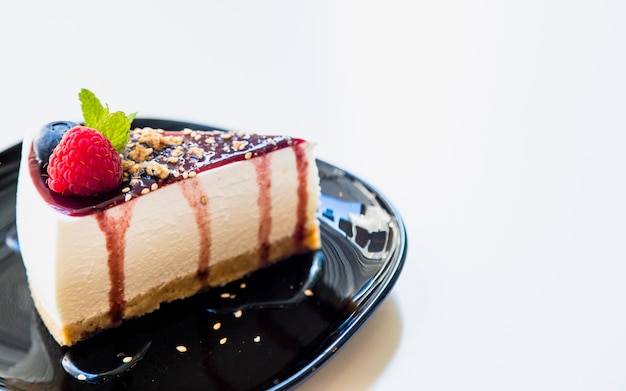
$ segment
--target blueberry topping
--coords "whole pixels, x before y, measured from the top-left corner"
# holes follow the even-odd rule
[[[55,147],[58,145],[64,133],[79,124],[69,121],[56,121],[46,124],[41,130],[39,134],[34,141],[34,147],[37,159],[42,163],[48,162],[50,156]]]

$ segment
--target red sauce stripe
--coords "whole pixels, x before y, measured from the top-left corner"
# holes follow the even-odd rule
[[[272,227],[272,223],[271,174],[271,154],[263,154],[252,160],[255,166],[257,182],[259,190],[257,200],[259,211],[258,246],[260,250],[260,259],[262,264],[266,264],[269,258],[270,250],[270,235]]]
[[[126,245],[126,233],[129,227],[132,214],[132,208],[134,201],[121,205],[117,210],[122,212],[116,219],[110,215],[110,211],[95,214],[100,230],[105,234],[106,247],[108,256],[107,261],[110,282],[109,299],[109,310],[110,318],[113,323],[117,323],[121,322],[126,302],[125,299],[125,281],[124,264]]]
[[[307,219],[308,193],[308,180],[309,162],[306,153],[306,143],[298,143],[292,147],[295,154],[297,171],[298,184],[297,193],[298,200],[297,205],[297,218],[293,236],[295,245],[297,249],[301,250],[303,247],[305,236],[305,226]]]
[[[184,196],[193,212],[199,235],[199,244],[198,265],[197,274],[199,278],[206,280],[208,277],[211,252],[211,227],[210,220],[209,199],[208,195],[204,193],[197,178],[192,178],[179,182]]]

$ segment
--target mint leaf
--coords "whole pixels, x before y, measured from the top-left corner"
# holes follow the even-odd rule
[[[111,143],[118,152],[122,152],[126,146],[128,140],[130,136],[130,123],[124,112],[118,111],[113,113],[109,114],[102,118],[98,124],[94,128],[102,133]]]
[[[108,109],[105,109],[98,98],[90,91],[86,89],[81,89],[79,95],[79,99],[81,102],[81,107],[85,124],[85,126],[91,127],[95,127],[108,112]]]
[[[94,93],[86,89],[82,89],[79,93],[79,99],[81,102],[81,107],[83,114],[85,126],[98,130],[107,138],[118,152],[122,152],[125,148],[130,136],[130,127],[132,122],[136,116],[136,112],[128,115],[121,111],[110,113],[108,105],[103,106],[99,99],[96,97]]]

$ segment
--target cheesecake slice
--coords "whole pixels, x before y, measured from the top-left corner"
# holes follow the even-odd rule
[[[130,138],[121,154],[123,177],[118,187],[105,193],[93,196],[66,195],[51,191],[47,184],[46,164],[36,157],[32,139],[24,139],[17,194],[17,225],[21,251],[33,300],[44,323],[60,345],[72,345],[102,330],[117,326],[125,319],[137,317],[155,310],[163,303],[185,298],[211,287],[220,286],[295,254],[318,249],[321,244],[316,212],[320,194],[318,173],[313,152],[313,144],[302,139],[285,136],[269,136],[237,132],[185,130],[174,132],[148,128],[130,130]]]

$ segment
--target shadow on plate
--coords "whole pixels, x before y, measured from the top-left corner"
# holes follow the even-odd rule
[[[403,329],[402,319],[393,294],[392,293],[372,317],[343,349],[337,354],[329,364],[319,370],[317,375],[310,378],[299,387],[298,391],[306,391],[340,389],[350,389],[361,390],[370,389],[395,355],[402,339]]]

